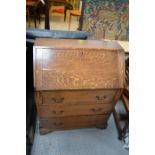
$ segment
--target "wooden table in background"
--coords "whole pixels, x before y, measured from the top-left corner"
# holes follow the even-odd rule
[[[50,7],[52,4],[53,3],[59,3],[60,5],[64,5],[66,2],[66,0],[45,0],[45,29],[50,29],[50,17],[49,19],[50,15]]]

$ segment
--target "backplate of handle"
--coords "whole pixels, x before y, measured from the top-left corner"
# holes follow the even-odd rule
[[[54,97],[50,99],[56,103],[62,103],[64,99],[63,97],[56,98]]]
[[[65,125],[61,122],[54,122],[53,124],[56,126],[60,126]]]
[[[98,112],[102,111],[102,108],[92,108],[91,110],[94,112]]]
[[[51,112],[54,114],[61,114],[65,111],[62,110],[58,111],[54,110]]]
[[[96,96],[96,99],[100,101],[101,100],[107,99],[105,98],[108,96],[103,95],[105,96]]]
[[[92,108],[91,110],[94,112],[100,112],[104,109],[102,108]],[[103,112],[104,115],[109,115],[111,113],[109,112]]]

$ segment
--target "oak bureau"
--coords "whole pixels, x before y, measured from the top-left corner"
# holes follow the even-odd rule
[[[35,41],[33,52],[34,72],[34,78],[35,100],[40,122],[40,134],[45,134],[51,131],[60,130],[80,128],[87,128],[91,127],[102,128],[107,128],[107,121],[114,108],[115,104],[121,95],[122,89],[124,86],[124,73],[125,71],[124,52],[121,46],[115,42],[108,41],[90,40],[55,39],[44,38],[40,38]]]

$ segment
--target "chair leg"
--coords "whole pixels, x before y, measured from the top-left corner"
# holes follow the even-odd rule
[[[70,13],[69,20],[69,31],[70,29],[71,23],[71,19],[72,15]]]
[[[78,22],[80,18],[79,17],[81,16],[77,16],[77,20]]]
[[[39,25],[41,21],[41,10],[40,12],[41,9],[39,7],[38,11],[39,21]]]
[[[123,136],[122,138],[122,130],[120,125],[120,121],[119,120],[118,115],[115,109],[114,108],[113,114],[116,126],[118,133],[118,139],[121,140],[122,140]]]
[[[66,20],[66,16],[67,10],[65,6],[64,17],[64,22]]]
[[[33,12],[34,17],[34,21],[35,29],[37,26],[37,22],[36,24],[37,20],[37,14],[35,9]]]
[[[38,10],[37,15],[37,17],[39,21],[39,25],[40,23],[40,12]]]
[[[79,19],[78,26],[77,30],[80,31],[80,16],[78,17]]]
[[[41,18],[39,13],[39,23],[40,25]]]

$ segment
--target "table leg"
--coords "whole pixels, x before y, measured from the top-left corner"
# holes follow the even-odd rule
[[[50,29],[50,22],[49,19],[50,21],[49,16],[49,1],[47,0],[45,2],[45,29]]]
[[[122,131],[118,117],[118,115],[115,109],[114,108],[113,114],[115,122],[117,129],[118,133],[118,137],[121,141],[122,139]]]

